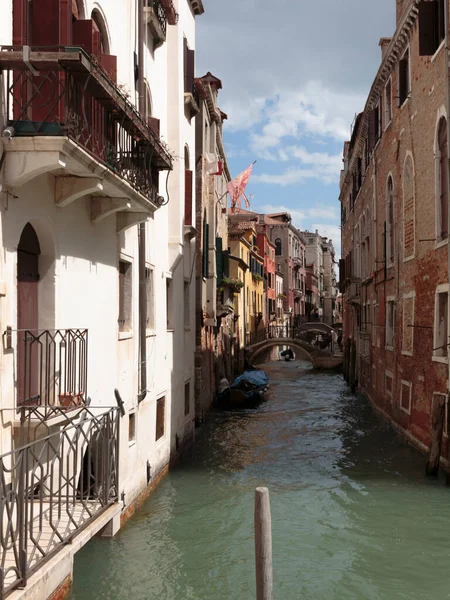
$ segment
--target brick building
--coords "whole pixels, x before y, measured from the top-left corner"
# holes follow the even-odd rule
[[[364,109],[355,120],[350,141],[344,144],[344,168],[341,175],[342,255],[339,278],[343,299],[343,315],[346,364],[345,375],[356,385],[418,445],[424,448],[429,444],[430,416],[434,403],[447,395],[448,366],[448,298],[449,288],[448,265],[448,109],[444,14],[448,7],[446,1],[397,0],[397,22],[393,38],[381,38],[381,64],[374,80]]]

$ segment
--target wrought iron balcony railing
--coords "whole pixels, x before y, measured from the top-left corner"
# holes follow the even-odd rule
[[[148,23],[152,29],[152,32],[158,47],[166,40],[167,30],[167,18],[166,11],[162,5],[160,0],[144,0],[144,9],[151,13],[146,16]],[[155,26],[152,27],[153,23],[153,18],[156,22]]]
[[[133,188],[144,196],[153,200],[157,186],[157,170],[172,169],[172,158],[154,130],[132,104],[95,57],[76,47],[32,48],[29,54],[29,62],[25,63],[23,47],[2,47],[0,54],[0,67],[6,76],[8,126],[13,126],[15,136],[67,136],[81,146],[110,170],[128,182]],[[33,71],[28,68],[28,64],[33,65]]]
[[[60,408],[64,410],[68,410],[84,406],[87,400],[88,358],[88,329],[69,329],[67,330],[46,330],[40,331],[18,330],[17,335],[17,408],[30,408],[30,416],[33,412],[41,418],[49,418],[60,412]]]
[[[105,510],[118,500],[119,413],[117,408],[111,408],[101,414],[95,414],[94,410],[84,409],[81,418],[56,432],[24,445],[0,457],[0,599],[17,587],[26,587],[29,576],[39,568],[41,564],[55,554]]]

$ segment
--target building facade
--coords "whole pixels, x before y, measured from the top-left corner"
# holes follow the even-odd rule
[[[195,157],[195,120],[199,100],[194,82],[195,18],[204,11],[200,0],[178,0],[176,11],[171,0],[105,3],[88,0],[46,0],[38,3],[19,0],[5,0],[0,27],[2,90],[0,97],[0,228],[1,330],[7,340],[0,353],[2,426],[0,442],[2,455],[12,451],[7,465],[1,458],[3,498],[14,488],[18,513],[2,512],[3,539],[10,538],[2,547],[2,565],[9,564],[2,577],[3,592],[23,586],[29,572],[51,553],[45,581],[34,578],[35,597],[46,597],[69,576],[73,559],[58,563],[56,538],[65,541],[83,527],[85,540],[109,523],[112,534],[194,434],[195,281],[192,276],[195,247],[191,228],[185,228],[185,196],[194,197],[194,182],[186,178],[186,155]],[[33,520],[34,537],[19,533],[11,538],[11,514],[26,515],[16,527]],[[50,526],[43,514],[51,506],[66,516]],[[37,537],[45,546],[37,551]]]
[[[365,107],[354,122],[351,140],[344,145],[344,169],[341,176],[342,256],[339,279],[343,297],[343,322],[346,353],[346,374],[352,385],[357,386],[422,449],[430,443],[431,413],[436,404],[447,402],[449,371],[449,345],[448,200],[448,63],[445,46],[445,13],[448,9],[448,2],[418,2],[397,0],[397,22],[393,38],[381,38],[381,64],[373,82]],[[444,454],[447,437],[443,437]]]
[[[219,91],[222,87],[221,81],[210,73],[195,80],[200,96],[200,112],[196,118],[196,212],[195,216],[196,246],[196,334],[195,383],[196,417],[197,423],[203,422],[213,403],[221,379],[232,380],[234,372],[234,344],[232,338],[234,327],[234,300],[233,293],[225,283],[229,276],[227,196],[226,187],[231,178],[225,154],[222,138],[222,128],[226,115],[220,111],[218,104]]]

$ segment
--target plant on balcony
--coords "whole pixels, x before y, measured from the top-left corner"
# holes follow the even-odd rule
[[[279,293],[277,297],[280,299],[285,300],[287,298],[286,294],[281,293],[280,295]]]
[[[217,291],[223,291],[225,287],[229,288],[231,291],[239,293],[242,288],[245,284],[239,279],[224,277],[222,280],[221,284],[217,289]]]
[[[256,273],[254,273],[253,272],[252,277],[253,280],[258,282],[263,281],[263,277],[260,275]]]

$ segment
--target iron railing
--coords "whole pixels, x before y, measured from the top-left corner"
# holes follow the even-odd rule
[[[49,434],[10,452],[0,457],[0,598],[17,587],[25,587],[29,576],[66,544],[110,505],[118,501],[119,421],[118,408],[111,408],[100,414],[85,408],[79,417],[56,433]]]
[[[164,36],[164,40],[166,38],[167,30],[167,19],[166,12],[161,3],[160,0],[144,0],[144,7],[153,9],[154,13],[158,20],[159,25]]]
[[[57,330],[42,330],[38,331],[24,330],[17,331],[17,407],[39,408],[40,412],[51,416],[53,412],[53,407],[60,407],[66,410],[82,406],[87,402],[88,357],[88,329],[59,329]]]
[[[130,102],[122,89],[117,86],[95,57],[89,55],[80,48],[67,47],[53,48],[31,48],[30,61],[39,70],[37,74],[26,67],[20,47],[3,47],[0,53],[0,68],[6,70],[8,125],[13,127],[16,136],[68,136],[144,196],[154,201],[157,196],[158,170],[172,168],[172,159],[159,137]]]

